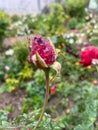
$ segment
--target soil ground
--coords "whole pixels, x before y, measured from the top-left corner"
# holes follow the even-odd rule
[[[25,91],[21,89],[18,89],[10,93],[9,92],[5,92],[1,94],[0,95],[0,109],[10,110],[9,111],[8,118],[10,120],[8,121],[13,120],[13,118],[18,116],[20,113],[20,112],[22,105],[22,98],[24,98],[26,94],[25,95]]]

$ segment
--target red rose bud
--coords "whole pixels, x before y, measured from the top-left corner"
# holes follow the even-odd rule
[[[34,35],[31,40],[30,43],[30,51],[29,58],[30,62],[34,64],[40,68],[42,68],[40,69],[46,68],[53,64],[55,62],[56,58],[55,50],[53,45],[52,45],[50,41],[44,38],[40,35]]]
[[[50,89],[50,94],[53,95],[55,94],[56,88],[56,84],[54,84]]]
[[[87,47],[83,50],[80,52],[80,60],[81,58],[80,63],[83,64],[85,66],[87,66],[91,64],[93,59],[98,59],[98,48],[94,46],[89,46]]]

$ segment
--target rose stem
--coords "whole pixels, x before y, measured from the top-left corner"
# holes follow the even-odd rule
[[[42,111],[37,124],[34,128],[33,130],[37,130],[36,129],[40,123],[43,117],[48,101],[49,91],[49,71],[46,70],[45,72],[46,84],[46,91],[45,95],[44,102],[42,109]]]

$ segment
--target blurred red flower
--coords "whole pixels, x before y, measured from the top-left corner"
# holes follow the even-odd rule
[[[51,86],[50,90],[50,94],[53,95],[55,94],[56,88],[56,84],[55,84]]]
[[[84,65],[85,66],[87,66],[91,64],[93,59],[98,59],[98,48],[94,46],[89,46],[87,47],[83,50],[80,52],[80,63]]]

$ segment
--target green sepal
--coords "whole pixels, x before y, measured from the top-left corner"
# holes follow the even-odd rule
[[[59,62],[55,61],[50,67],[56,71],[56,76],[59,76],[61,71],[61,64]]]
[[[41,68],[44,69],[42,68],[47,68],[48,67],[44,60],[42,59],[38,52],[36,52],[36,65]]]

